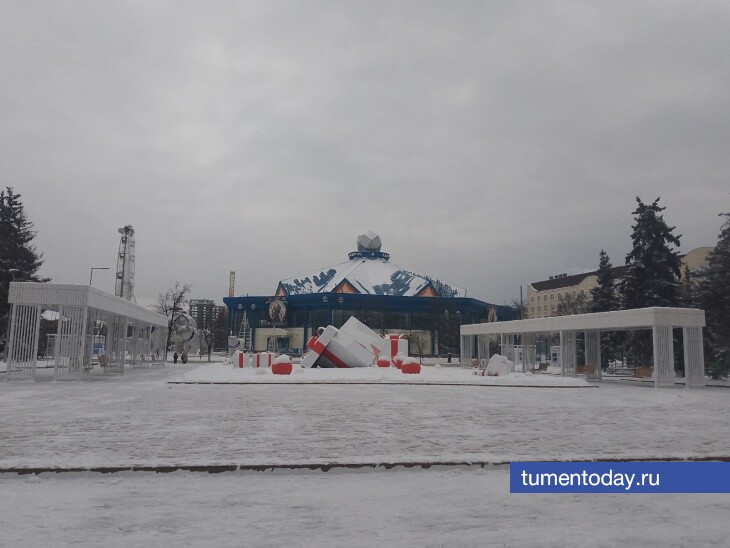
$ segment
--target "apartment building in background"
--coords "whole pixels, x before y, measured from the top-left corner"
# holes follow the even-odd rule
[[[570,275],[562,274],[551,276],[546,280],[530,283],[527,287],[527,300],[525,304],[528,318],[538,318],[556,316],[560,300],[584,298],[589,303],[591,299],[590,289],[597,287],[597,271]],[[699,247],[681,256],[681,273],[683,280],[687,269],[691,272],[707,266],[707,258],[713,247]],[[627,266],[617,266],[612,268],[614,277],[619,282],[626,272]]]

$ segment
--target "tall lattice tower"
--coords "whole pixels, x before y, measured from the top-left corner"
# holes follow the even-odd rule
[[[119,247],[116,276],[115,295],[136,303],[134,292],[135,254],[135,246],[134,229],[130,224],[118,229],[118,231],[121,235]]]

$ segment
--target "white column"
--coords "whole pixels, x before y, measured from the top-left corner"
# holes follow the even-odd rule
[[[602,377],[601,366],[601,342],[600,331],[596,330],[584,331],[585,349],[585,354],[586,366],[588,367],[595,366],[593,373],[588,372],[587,379],[591,380],[600,381]]]
[[[38,349],[39,345],[39,341],[41,318],[42,311],[40,304],[36,308],[36,322],[34,335],[32,345],[31,344],[32,352],[32,376],[35,376],[37,364]]]
[[[536,335],[532,332],[527,334],[523,334],[521,338],[522,342],[522,352],[524,368],[523,372],[529,372],[533,371],[535,364],[535,343]]]
[[[480,366],[485,366],[489,359],[489,335],[477,335],[477,358],[479,361]]]
[[[514,340],[515,338],[514,334],[504,335],[504,345],[502,349],[503,355],[512,361],[515,361],[514,350],[515,344]]]
[[[684,354],[684,361],[686,388],[699,388],[705,386],[704,365],[704,355],[702,335],[702,328],[698,327],[694,327],[688,328],[683,328]]]
[[[59,306],[58,312],[59,316],[58,316],[56,336],[54,340],[54,348],[53,352],[54,362],[54,377],[57,373],[57,368],[59,367],[60,341],[62,336],[63,330],[63,324],[62,320],[64,312],[64,308]]]
[[[9,335],[6,341],[6,381],[12,375],[13,371],[12,365],[14,361],[14,355],[13,340],[15,335],[16,325],[16,318],[17,314],[16,309],[16,305],[11,303],[8,316],[8,320],[10,323]]]
[[[576,331],[560,331],[561,352],[562,362],[561,372],[562,376],[577,377],[577,350]]]
[[[654,374],[655,387],[674,386],[674,367],[672,326],[652,326],[653,339]]]
[[[79,362],[78,375],[82,376],[86,370],[85,371],[86,342],[88,315],[88,306],[84,306],[82,310],[80,329],[80,343],[78,349],[78,358]]]
[[[122,327],[121,336],[121,342],[120,346],[121,354],[121,362],[120,373],[123,374],[124,373],[124,369],[126,357],[127,341],[128,324],[129,322],[127,317],[124,317],[121,322]]]

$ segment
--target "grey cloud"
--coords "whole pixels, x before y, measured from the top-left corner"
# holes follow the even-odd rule
[[[3,182],[22,192],[46,259],[44,273],[59,281],[84,283],[90,266],[114,264],[117,227],[130,222],[137,229],[137,293],[152,298],[177,279],[193,283],[196,296],[219,298],[226,294],[228,270],[237,270],[239,292],[272,293],[278,280],[343,260],[360,232],[375,230],[397,263],[468,289],[470,296],[501,302],[519,296],[519,285],[568,270],[595,267],[601,247],[620,265],[627,250],[635,194],[650,200],[661,194],[667,218],[683,235],[683,250],[714,243],[719,226],[715,213],[728,209],[729,80],[730,54],[725,46],[730,10],[726,3],[544,2],[297,2],[199,3],[4,2],[0,36],[2,85],[0,94]],[[111,290],[111,279],[99,272],[99,286]]]

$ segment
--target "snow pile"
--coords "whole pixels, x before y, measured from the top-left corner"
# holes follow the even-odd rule
[[[489,361],[486,370],[487,376],[504,376],[514,371],[514,362],[498,354],[494,354]]]

